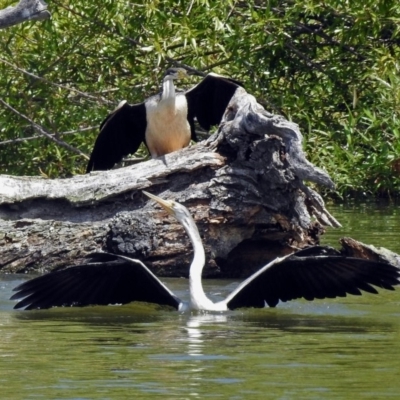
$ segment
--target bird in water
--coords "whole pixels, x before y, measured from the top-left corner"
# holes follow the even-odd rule
[[[214,125],[219,124],[230,101],[240,84],[235,80],[211,73],[206,76],[199,84],[187,91],[178,92],[175,87],[174,80],[183,79],[191,73],[182,68],[169,68],[164,75],[161,93],[148,98],[142,103],[131,105],[124,101],[120,103],[116,110],[107,116],[100,126],[100,132],[97,138],[88,163],[86,172],[110,169],[124,157],[137,151],[141,143],[145,143],[152,157],[155,158],[183,148],[189,145],[191,140],[197,141],[195,129],[195,118],[203,129],[208,130]]]
[[[187,233],[193,246],[194,254],[189,273],[189,286],[190,298],[188,302],[183,302],[160,281],[141,261],[124,256],[106,253],[93,253],[88,263],[49,273],[23,283],[14,289],[15,293],[10,299],[19,301],[14,308],[37,309],[45,309],[53,307],[122,304],[138,301],[170,306],[180,311],[192,310],[215,311],[225,311],[245,307],[275,307],[278,303],[300,298],[308,300],[327,298],[344,297],[348,294],[361,295],[361,290],[372,293],[378,293],[374,286],[390,290],[399,283],[400,272],[398,268],[390,264],[343,256],[335,250],[327,251],[325,247],[316,246],[272,261],[245,280],[223,300],[215,303],[205,295],[202,284],[202,270],[205,263],[205,253],[198,229],[187,208],[175,201],[166,200],[144,191],[142,192],[155,201],[180,222]]]

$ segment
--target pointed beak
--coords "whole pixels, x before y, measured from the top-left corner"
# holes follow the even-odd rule
[[[173,204],[173,202],[166,200],[163,199],[157,196],[145,191],[142,191],[143,194],[155,201],[163,207],[169,214],[174,215]]]
[[[188,72],[187,70],[187,75],[190,76],[199,76],[204,78],[206,75],[206,74],[199,71],[193,70],[189,70]]]

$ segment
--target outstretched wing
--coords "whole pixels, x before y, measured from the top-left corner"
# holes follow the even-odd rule
[[[301,257],[322,256],[342,256],[342,255],[339,250],[329,246],[314,245],[302,249],[290,255],[290,256]]]
[[[194,118],[196,118],[201,127],[207,130],[209,130],[211,126],[219,124],[231,99],[240,85],[238,81],[211,73],[204,78],[199,84],[185,93],[188,104],[188,120],[192,127]]]
[[[237,287],[224,301],[229,309],[234,309],[242,307],[256,307],[260,308],[266,306],[275,307],[280,300],[284,302],[302,297],[308,300],[327,298],[344,297],[348,294],[361,295],[361,290],[372,293],[379,293],[372,285],[390,290],[394,290],[393,286],[399,284],[400,270],[396,267],[390,264],[348,257],[334,255],[299,257],[294,254],[283,259],[275,260],[258,271]]]
[[[22,299],[15,305],[15,309],[25,308],[26,310],[37,309],[44,309],[63,306],[74,306],[81,307],[91,305],[125,304],[135,301],[139,301],[171,306],[178,309],[181,302],[141,261],[122,256],[105,253],[99,253],[91,262],[46,274],[23,283],[15,288],[16,293],[11,297],[12,300]]]
[[[125,156],[136,152],[140,145],[145,140],[146,120],[146,111],[144,103],[134,105],[130,105],[125,101],[120,103],[117,109],[106,117],[100,127],[100,132],[96,140],[86,171],[88,173],[95,170],[105,170],[110,169]]]

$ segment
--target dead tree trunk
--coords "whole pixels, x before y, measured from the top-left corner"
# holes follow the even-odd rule
[[[191,245],[183,229],[177,222],[141,193],[144,188],[166,199],[173,199],[186,205],[194,216],[205,245],[207,260],[205,276],[244,276],[263,265],[271,259],[318,241],[324,225],[338,226],[338,222],[328,213],[320,196],[313,190],[305,185],[304,180],[333,188],[333,184],[327,174],[307,161],[302,150],[302,138],[297,125],[265,111],[245,90],[237,92],[230,104],[218,131],[207,140],[177,152],[129,167],[70,178],[51,180],[35,177],[20,177],[0,176],[0,270],[4,272],[22,272],[34,270],[48,270],[79,262],[88,252],[102,250],[122,254],[143,260],[157,274],[167,276],[187,276],[192,254]]]

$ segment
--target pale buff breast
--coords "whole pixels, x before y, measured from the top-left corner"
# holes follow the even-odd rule
[[[180,94],[173,100],[160,101],[152,100],[145,103],[146,109],[147,126],[146,129],[146,142],[151,154],[153,158],[175,151],[187,146],[190,142],[191,135],[190,126],[187,120],[187,103],[184,95]]]

